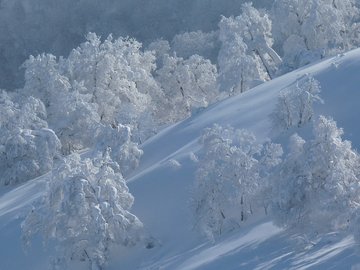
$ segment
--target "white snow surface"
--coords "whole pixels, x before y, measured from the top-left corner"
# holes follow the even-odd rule
[[[193,219],[191,211],[191,191],[196,165],[194,155],[199,147],[197,141],[204,128],[209,127],[216,123],[223,125],[229,124],[237,128],[246,128],[255,133],[260,141],[272,136],[271,125],[269,115],[274,108],[279,91],[295,82],[297,78],[309,73],[321,82],[322,90],[321,95],[325,104],[316,104],[314,113],[333,117],[339,127],[344,128],[345,138],[351,140],[355,149],[360,149],[360,127],[357,121],[360,114],[360,75],[360,49],[319,62],[290,73],[259,86],[241,95],[232,97],[213,105],[185,120],[167,128],[143,144],[144,155],[138,168],[128,179],[129,191],[136,197],[132,212],[144,223],[146,232],[154,238],[155,246],[151,249],[147,249],[141,244],[132,248],[120,248],[112,253],[109,264],[105,269],[145,269],[149,270],[164,269],[188,270],[193,269],[354,269],[360,269],[360,259],[352,236],[335,232],[324,236],[311,244],[300,236],[276,227],[267,216],[256,216],[237,231],[225,235],[213,242],[209,242],[193,229]],[[0,187],[0,270],[48,269],[48,256],[52,251],[51,247],[42,247],[40,236],[36,238],[31,249],[26,254],[22,249],[20,237],[20,226],[25,214],[44,191],[47,176],[45,175],[14,188]],[[85,269],[86,266],[76,265],[73,269]]]

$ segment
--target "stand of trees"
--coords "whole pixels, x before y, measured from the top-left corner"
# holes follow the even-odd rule
[[[217,30],[209,32],[189,32],[176,35],[171,41],[157,40],[145,48],[135,39],[109,36],[105,39],[91,32],[86,35],[86,39],[65,58],[45,53],[29,57],[22,66],[24,70],[24,86],[12,92],[0,91],[0,185],[19,184],[51,171],[51,176],[46,194],[39,206],[30,213],[23,226],[25,239],[35,232],[42,232],[47,240],[54,238],[58,245],[59,255],[54,262],[55,267],[63,267],[72,260],[86,260],[92,269],[101,269],[104,265],[111,245],[132,243],[141,222],[129,212],[133,201],[124,179],[138,165],[142,152],[139,145],[164,127],[190,116],[194,112],[220,99],[249,90],[256,85],[316,60],[349,50],[359,45],[358,30],[359,14],[356,1],[350,0],[275,0],[268,10],[255,8],[251,3],[243,4],[239,16],[221,17]],[[313,78],[305,76],[280,93],[277,106],[271,117],[274,128],[280,132],[313,124],[315,137],[307,141],[296,135],[292,136],[288,153],[281,161],[282,147],[270,141],[261,144],[249,131],[217,126],[206,130],[199,141],[203,148],[199,154],[199,166],[195,183],[194,200],[197,227],[210,238],[237,227],[259,208],[270,209],[279,225],[291,228],[302,226],[305,220],[317,228],[322,224],[329,224],[328,228],[351,228],[358,237],[359,233],[354,224],[359,219],[358,200],[359,156],[348,141],[341,140],[342,132],[330,118],[314,116],[313,103],[320,101],[320,84]],[[84,4],[87,16],[92,16],[96,6],[93,1],[63,1],[57,6],[53,2],[37,1],[37,6],[27,0],[0,1],[0,16],[5,9],[10,12],[0,17],[1,44],[0,49],[0,78],[18,78],[17,67],[8,63],[12,61],[18,63],[24,56],[26,44],[41,51],[52,46],[56,52],[65,52],[55,44],[73,39],[80,43],[78,28],[74,28],[62,37],[53,36],[57,31],[68,27],[65,22],[80,22],[75,26],[89,30],[107,27],[97,21],[89,22],[89,17],[77,20],[71,12],[60,18],[54,9],[72,6],[76,12]],[[16,35],[17,24],[1,24],[11,17],[31,23],[32,30],[20,37]],[[43,18],[52,18],[58,27],[37,32]],[[97,159],[83,159],[78,153],[86,149],[102,153]],[[107,10],[101,10],[100,14],[106,14],[116,21]],[[42,36],[50,45],[36,41]],[[37,17],[28,16],[39,11],[44,11]],[[14,55],[13,47],[22,51]],[[314,201],[321,201],[316,207],[312,207]]]
[[[304,126],[311,125],[313,129],[313,136],[306,141],[296,133],[289,137],[290,142],[285,155],[282,159],[282,146],[268,141],[263,145],[258,142],[253,134],[245,130],[236,130],[230,127],[215,126],[206,130],[200,140],[202,148],[198,157],[198,167],[193,196],[193,210],[195,218],[195,226],[202,233],[211,239],[236,228],[255,212],[264,207],[265,213],[270,215],[277,225],[310,236],[341,230],[353,233],[357,240],[359,236],[358,223],[360,210],[360,155],[351,147],[351,142],[343,139],[343,130],[337,127],[335,120],[325,116],[313,117],[313,102],[319,99],[320,85],[314,78],[307,76],[301,78],[293,85],[279,93],[279,99],[271,118],[274,128],[279,132],[288,133],[293,130],[301,131]]]
[[[236,130],[230,127],[223,127],[216,125],[205,130],[200,140],[203,149],[198,158],[199,162],[194,189],[193,203],[195,222],[197,228],[210,239],[214,239],[214,237],[239,227],[241,223],[246,221],[251,214],[258,208],[263,206],[264,200],[258,198],[267,185],[268,172],[275,166],[281,162],[282,146],[268,142],[263,145],[258,143],[255,136],[247,130]]]

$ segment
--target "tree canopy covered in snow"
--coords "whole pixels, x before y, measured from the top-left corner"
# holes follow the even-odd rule
[[[358,214],[360,199],[359,189],[360,181],[360,156],[352,147],[350,142],[342,139],[343,130],[337,127],[334,120],[321,116],[314,123],[314,135],[313,139],[306,141],[296,134],[290,137],[289,153],[287,157],[273,176],[273,184],[272,193],[273,199],[272,208],[275,220],[280,225],[291,228],[297,228],[310,234],[328,232],[333,230],[346,229],[358,219],[354,213]]]
[[[277,165],[281,161],[282,149],[280,145],[270,143],[263,145],[258,143],[255,136],[251,132],[244,130],[236,130],[230,127],[224,128],[218,125],[214,125],[213,127],[205,130],[200,140],[203,150],[199,159],[199,165],[194,190],[193,201],[196,226],[210,239],[223,233],[236,228],[240,226],[241,222],[245,222],[257,207],[262,203],[258,201],[258,195],[266,186],[266,174],[272,167]]]
[[[52,172],[45,195],[38,207],[33,209],[28,215],[22,225],[24,245],[28,245],[32,235],[40,231],[43,236],[45,243],[52,241],[56,242],[57,255],[52,262],[54,269],[66,269],[71,261],[84,261],[89,264],[89,269],[103,269],[113,245],[133,245],[140,239],[140,231],[142,224],[137,217],[130,213],[130,209],[134,201],[133,197],[130,193],[125,181],[120,172],[119,165],[111,160],[109,153],[105,152],[93,160],[87,159],[82,159],[78,154],[74,154],[65,159]]]

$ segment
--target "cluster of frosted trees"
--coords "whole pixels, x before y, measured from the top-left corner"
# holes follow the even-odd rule
[[[0,0],[0,63],[0,88],[13,88],[14,85],[18,87],[22,85],[22,74],[18,69],[19,65],[31,54],[36,54],[40,52],[49,52],[57,56],[66,55],[83,40],[84,36],[90,31],[105,37],[112,33],[116,36],[132,36],[145,43],[150,42],[156,38],[161,37],[171,40],[174,35],[188,29],[194,30],[202,29],[207,31],[216,27],[220,14],[230,15],[235,11],[239,10],[243,1],[223,0],[195,0],[191,1],[163,0],[149,1],[135,0],[131,1],[127,0],[123,1],[103,0],[100,7],[98,0],[69,0],[55,1],[33,0],[15,0],[11,1]],[[263,0],[254,0],[260,4]]]
[[[236,130],[230,127],[222,127],[217,124],[212,127],[205,130],[200,140],[203,148],[199,155],[199,161],[194,191],[194,197],[193,204],[195,213],[196,225],[207,237],[212,238],[232,229],[239,227],[242,222],[246,221],[253,211],[264,204],[264,201],[259,202],[259,196],[266,185],[268,171],[281,162],[282,149],[280,145],[272,143],[268,141],[263,144],[257,142],[255,135],[246,130]]]
[[[136,144],[144,141],[164,126],[186,118],[199,109],[227,96],[243,92],[264,81],[269,80],[282,73],[323,57],[347,50],[357,45],[356,29],[357,7],[352,0],[341,1],[313,0],[309,1],[275,0],[270,10],[258,10],[250,3],[243,3],[240,16],[234,17],[221,17],[217,31],[205,33],[199,31],[176,35],[170,43],[165,40],[156,40],[143,49],[142,44],[131,38],[101,38],[93,33],[87,34],[87,40],[71,51],[68,56],[58,58],[50,54],[33,55],[22,65],[25,72],[25,83],[1,110],[9,110],[0,117],[2,138],[0,144],[1,151],[12,144],[22,145],[17,151],[2,158],[6,168],[0,176],[1,183],[18,183],[42,174],[51,168],[51,163],[57,152],[65,155],[98,145],[99,138],[114,136],[121,125],[130,128],[130,140]],[[279,110],[288,110],[287,116],[274,112],[273,117],[278,118],[277,125],[287,128],[295,125],[300,126],[310,120],[312,115],[311,107],[307,105],[319,100],[318,95],[319,87],[303,80],[289,90],[292,94],[282,93]],[[34,164],[26,161],[26,149],[35,148],[39,137],[44,136],[51,141],[46,146],[49,157],[43,159],[33,156]],[[22,120],[25,124],[12,120],[11,132],[7,129],[8,115],[20,110],[28,110]],[[13,159],[24,160],[24,166],[19,162],[17,170],[8,166]],[[17,13],[28,8],[25,2],[18,5]],[[39,105],[24,105],[23,98]],[[297,91],[306,84],[310,87],[306,92]],[[52,130],[54,134],[39,132],[41,128]],[[32,136],[26,135],[30,132],[18,129],[31,129]],[[303,110],[297,111],[293,106],[300,106]],[[17,172],[19,176],[11,176],[12,171]],[[300,98],[304,104],[296,104]]]
[[[250,3],[243,3],[240,16],[234,17],[222,17],[217,31],[206,33],[200,31],[180,34],[176,35],[170,43],[165,40],[156,40],[143,49],[142,44],[131,38],[101,38],[93,33],[87,34],[87,40],[78,47],[72,50],[68,56],[58,58],[50,54],[31,56],[23,65],[25,72],[25,83],[11,99],[16,109],[2,108],[15,111],[20,109],[23,97],[35,99],[42,105],[30,107],[35,110],[25,115],[30,118],[22,121],[35,121],[37,126],[29,129],[49,128],[54,132],[61,143],[61,154],[65,155],[95,146],[98,140],[106,134],[110,136],[109,128],[116,130],[121,124],[130,128],[130,140],[140,144],[164,126],[186,118],[197,110],[227,96],[243,92],[264,81],[269,80],[282,73],[323,57],[347,50],[357,45],[356,30],[357,7],[353,1],[337,1],[315,0],[307,1],[275,0],[270,10],[258,10]],[[302,85],[294,85],[293,89],[288,89],[292,94],[283,93],[280,101],[282,108],[293,112],[294,101],[300,99],[304,102],[302,111],[295,115],[289,113],[285,116],[274,113],[274,118],[284,117],[276,124],[288,128],[294,125],[300,126],[311,118],[312,111],[306,105],[318,100],[318,87],[310,88],[305,92],[297,91]],[[32,139],[23,132],[16,137],[12,131],[12,141],[17,140],[23,149],[8,157],[4,157],[8,163],[18,155],[26,158],[25,149],[33,146],[36,140]],[[47,164],[29,164],[17,171],[32,178],[45,172],[52,168],[46,158]],[[20,176],[9,176],[10,170],[1,176],[1,183],[16,183],[26,180]],[[0,143],[1,150],[6,148],[6,143],[12,143],[7,132]],[[49,143],[56,148],[48,151],[50,156],[55,158],[59,143]],[[9,118],[5,115],[1,120],[2,135]],[[37,115],[40,108],[43,112],[40,122],[30,115]],[[299,84],[312,84],[303,80]],[[19,4],[20,11],[26,7]],[[284,18],[279,21],[272,18]]]
[[[221,78],[232,78],[231,66],[241,69],[242,78],[241,83],[234,81],[229,82],[224,90],[243,91],[248,89],[259,80],[268,79],[321,58],[343,52],[358,46],[358,25],[359,17],[357,0],[293,0],[253,1],[257,7],[262,7],[267,9],[257,9],[245,1],[213,1],[197,0],[190,3],[179,3],[175,1],[162,1],[158,3],[135,1],[117,2],[106,0],[100,9],[94,0],[63,1],[54,3],[38,0],[15,0],[13,1],[0,1],[0,37],[0,60],[3,64],[0,68],[0,87],[11,88],[23,86],[22,72],[17,69],[29,55],[45,51],[57,55],[68,55],[71,49],[82,41],[89,30],[107,37],[111,32],[116,36],[134,36],[147,44],[161,35],[170,41],[171,50],[176,52],[179,57],[188,58],[192,55],[199,54],[215,63],[222,74]],[[196,31],[179,34],[184,29],[201,29],[209,32]],[[151,27],[147,20],[152,22],[162,20],[163,22]],[[226,55],[227,50],[231,54],[237,58]],[[131,12],[131,16],[125,15],[126,11]],[[224,14],[228,17],[220,18],[220,14]],[[142,12],[133,12],[141,8]]]
[[[356,35],[358,26],[357,21],[359,16],[355,1],[350,0],[342,1],[312,0],[308,1],[288,0],[275,0],[270,11],[255,9],[251,4],[247,3],[242,6],[242,13],[236,17],[222,18],[219,24],[219,39],[221,43],[217,61],[219,68],[219,80],[223,82],[222,88],[228,91],[242,92],[254,86],[257,82],[271,79],[276,76],[317,60],[358,46],[358,39]]]
[[[95,34],[89,33],[85,42],[71,52],[67,58],[57,58],[50,54],[33,55],[24,63],[25,75],[25,86],[12,92],[0,91],[0,185],[17,185],[47,173],[48,185],[45,196],[30,213],[23,224],[24,243],[29,243],[31,234],[41,232],[46,242],[56,242],[57,256],[53,261],[54,268],[64,269],[72,261],[86,261],[91,269],[102,269],[113,246],[133,244],[141,238],[141,222],[129,212],[134,201],[124,179],[137,167],[143,152],[138,145],[157,132],[160,128],[190,116],[195,110],[207,106],[218,98],[217,83],[217,67],[198,54],[185,59],[169,51],[167,42],[154,42],[151,50],[143,50],[140,43],[133,39],[127,38],[113,39],[111,35],[103,41]],[[78,154],[87,150],[87,155],[94,158],[86,158]]]
[[[23,225],[24,243],[29,244],[32,235],[39,232],[43,234],[45,242],[55,242],[57,256],[53,260],[53,269],[64,269],[72,261],[86,261],[91,269],[102,269],[113,246],[134,244],[142,238],[142,224],[130,211],[133,201],[124,178],[137,167],[143,152],[138,145],[158,131],[162,127],[190,116],[193,111],[206,106],[218,98],[216,79],[217,69],[209,60],[197,55],[184,59],[166,50],[167,43],[157,42],[153,44],[154,50],[142,50],[140,42],[127,38],[114,39],[110,36],[103,41],[97,35],[90,33],[85,42],[71,52],[67,58],[58,58],[49,54],[42,54],[35,57],[31,56],[24,64],[25,72],[25,86],[14,92],[1,91],[1,107],[0,130],[2,135],[0,143],[1,159],[1,184],[10,185],[18,184],[47,173],[48,185],[45,196],[28,215]],[[91,159],[78,154],[85,150]]]
[[[0,91],[0,185],[15,185],[48,173],[49,182],[45,196],[39,205],[28,216],[23,225],[25,243],[36,232],[45,232],[45,240],[58,242],[58,257],[54,259],[54,267],[66,267],[70,260],[87,261],[92,269],[102,269],[112,245],[127,245],[137,241],[142,224],[130,211],[133,200],[124,179],[138,165],[142,152],[138,146],[165,126],[183,119],[214,102],[227,96],[243,92],[283,73],[324,57],[348,50],[358,45],[357,26],[358,10],[354,1],[314,0],[307,1],[275,0],[270,10],[258,10],[250,3],[243,4],[240,15],[236,17],[222,17],[216,31],[206,33],[199,31],[175,35],[171,42],[159,39],[143,48],[141,43],[131,38],[114,38],[110,35],[103,39],[93,33],[87,34],[86,40],[64,57],[45,54],[30,57],[22,66],[25,72],[24,86],[12,92]],[[341,139],[342,133],[333,120],[323,117],[314,120],[312,104],[319,101],[320,85],[312,78],[306,76],[280,93],[276,109],[271,116],[275,130],[291,130],[311,123],[314,127],[314,137],[307,142],[297,135],[291,137],[289,149],[282,161],[282,147],[269,141],[261,143],[248,131],[216,126],[205,131],[200,141],[204,147],[200,154],[194,198],[197,226],[210,238],[237,227],[259,208],[270,209],[277,223],[287,227],[298,227],[306,220],[311,224],[329,224],[329,228],[354,228],[358,217],[358,197],[359,157],[348,142]],[[10,57],[18,62],[18,56],[12,56],[11,43],[21,48],[27,43],[41,51],[49,44],[31,44],[33,38],[19,39],[15,36],[4,35],[6,48],[0,47],[0,59],[5,64],[0,69],[1,79],[16,76],[14,66],[6,64]],[[19,18],[33,9],[41,9],[41,5],[31,5],[26,0],[5,3]],[[58,41],[50,34],[57,32],[50,28],[48,35],[56,52],[65,52],[60,48],[55,48]],[[89,148],[95,158],[86,159],[78,153]],[[321,203],[310,209],[314,201],[321,199]],[[0,33],[12,30],[2,26]],[[84,1],[77,1],[75,6],[80,7]],[[38,34],[29,31],[37,41]],[[67,40],[76,36],[68,33]],[[70,250],[69,243],[77,243]]]
[[[250,3],[243,4],[240,15],[220,18],[217,31],[205,33],[199,32],[193,32],[176,35],[171,42],[171,50],[182,56],[188,57],[195,53],[210,59],[217,65],[218,71],[217,80],[221,91],[225,91],[227,95],[244,92],[260,83],[271,79],[282,74],[320,59],[356,48],[359,43],[357,35],[359,12],[356,1],[350,0],[343,1],[313,0],[308,1],[288,0],[274,0],[269,10],[263,9],[257,9]]]
[[[296,134],[290,136],[289,151],[283,163],[273,175],[273,191],[274,197],[272,204],[274,219],[277,224],[290,228],[295,228],[311,234],[352,228],[358,233],[357,225],[360,197],[359,189],[360,185],[360,156],[351,146],[350,142],[342,139],[343,131],[337,127],[335,121],[330,118],[320,116],[313,125],[313,138],[307,141]]]
[[[333,231],[345,230],[352,232],[358,240],[359,232],[357,224],[360,211],[360,155],[352,148],[351,143],[342,138],[343,130],[337,127],[335,120],[322,116],[313,118],[312,103],[315,99],[320,99],[318,95],[320,87],[318,82],[313,77],[305,76],[279,94],[278,103],[271,118],[275,128],[280,132],[292,132],[284,156],[282,146],[266,141],[262,145],[249,130],[236,130],[230,127],[221,127],[217,125],[205,130],[200,140],[203,149],[199,152],[196,180],[194,187],[193,206],[196,227],[205,235],[211,239],[221,234],[235,229],[255,212],[263,210],[273,218],[274,222],[280,226],[312,236]],[[307,141],[299,136],[296,131],[300,132],[305,125],[311,125],[314,133]]]
[[[18,141],[18,151],[11,153],[6,150],[7,156],[2,156],[5,160],[2,164],[10,163],[17,155],[26,158],[28,148],[40,148],[35,151],[45,151],[44,146],[36,145],[37,140],[30,138],[42,136],[50,140],[47,147],[54,147],[47,151],[51,157],[55,157],[56,152],[63,156],[91,147],[113,147],[112,157],[121,164],[120,157],[125,147],[116,150],[115,140],[122,141],[124,136],[129,141],[127,150],[138,158],[140,154],[131,149],[154,134],[162,127],[190,116],[194,110],[207,106],[218,98],[216,78],[217,74],[216,66],[199,55],[194,55],[186,59],[177,56],[167,51],[167,42],[157,42],[152,44],[153,50],[142,50],[140,42],[127,38],[114,39],[110,36],[102,42],[97,35],[90,33],[85,42],[71,52],[67,58],[58,58],[49,54],[42,54],[35,57],[31,56],[24,64],[25,72],[25,86],[12,93],[1,91],[1,108],[0,129],[2,136],[0,143],[1,150]],[[40,160],[32,169],[27,165],[28,178],[8,176],[11,169],[0,177],[4,184],[17,183],[33,178],[35,171],[39,175],[50,169],[48,162],[42,165]],[[46,133],[34,132],[45,128],[54,131]],[[32,137],[24,134],[24,129],[32,130]],[[24,138],[23,143],[20,137]]]

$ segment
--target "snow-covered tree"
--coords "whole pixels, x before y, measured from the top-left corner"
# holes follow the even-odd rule
[[[139,165],[140,158],[144,152],[138,148],[138,144],[134,143],[131,139],[132,139],[132,135],[130,127],[119,124],[118,126],[106,127],[102,127],[97,138],[97,145],[96,150],[106,151],[107,149],[110,150],[109,154],[112,160],[118,163],[123,176],[125,177],[131,172]]]
[[[282,161],[283,149],[281,145],[272,142],[268,139],[263,143],[262,148],[260,153],[257,157],[258,161],[258,168],[260,179],[258,190],[255,195],[255,199],[259,207],[263,207],[264,212],[267,216],[269,207],[271,206],[272,200],[271,189],[272,191],[272,177],[273,171]]]
[[[107,124],[112,124],[115,120],[122,122],[121,115],[116,112],[125,107],[134,111],[135,116],[146,109],[152,114],[153,109],[149,106],[152,98],[159,94],[157,86],[151,75],[152,70],[155,68],[154,62],[155,58],[151,52],[140,52],[141,44],[133,39],[120,38],[115,40],[110,36],[102,43],[99,37],[92,33],[87,36],[87,41],[71,52],[68,58],[60,65],[64,66],[65,74],[73,81],[83,82],[84,86],[88,93],[92,95],[91,102],[98,104],[98,112],[102,121]]]
[[[352,217],[355,210],[358,210],[360,206],[360,194],[359,190],[360,184],[360,156],[352,147],[351,142],[343,139],[342,137],[344,133],[342,129],[337,127],[334,120],[320,116],[319,120],[314,128],[314,137],[308,159],[312,161],[312,178],[316,188],[320,188],[320,192],[314,193],[320,195],[321,201],[319,205],[321,214],[320,217],[326,220],[329,219],[329,223],[336,228],[343,228],[348,226],[348,220],[354,222]]]
[[[50,114],[54,112],[51,112],[52,105],[57,104],[58,95],[57,95],[64,91],[68,92],[71,87],[70,83],[66,77],[62,75],[59,71],[58,63],[56,57],[50,54],[42,54],[35,57],[31,55],[28,60],[25,61],[22,67],[25,69],[25,84],[23,89],[21,89],[21,93],[28,96],[32,96],[37,98],[41,100],[45,105]]]
[[[55,113],[48,120],[50,125],[59,137],[62,144],[62,154],[68,154],[89,147],[94,146],[97,137],[102,127],[100,117],[97,112],[97,104],[88,102],[88,96],[80,93],[82,86],[75,83],[73,86],[72,91],[66,92],[58,93],[58,103],[51,108]]]
[[[38,99],[31,97],[24,97],[15,93],[8,93],[3,90],[0,94],[0,185],[17,184],[36,177],[50,171],[53,165],[53,159],[58,155],[61,145],[59,140],[53,131],[47,128],[45,105]]]
[[[43,101],[46,107],[47,115],[46,120],[48,121],[49,127],[53,129],[58,136],[62,143],[62,153],[68,154],[74,151],[93,145],[93,141],[96,134],[96,129],[100,122],[100,118],[97,112],[98,107],[96,103],[91,103],[91,96],[87,94],[84,85],[75,81],[71,83],[68,78],[62,74],[61,69],[57,60],[54,56],[42,54],[36,57],[31,57],[24,63],[26,80],[24,88],[20,90],[20,93],[26,96],[33,96]]]
[[[272,42],[271,35],[271,23],[266,14],[262,14],[249,4],[243,5],[243,13],[237,17],[222,18],[219,24],[219,38],[221,42],[220,52],[218,56],[219,74],[219,82],[223,90],[231,94],[243,92],[272,77],[275,70],[275,64],[281,61],[275,52],[271,47]]]
[[[262,150],[262,145],[257,142],[255,136],[251,133],[245,130],[236,130],[230,127],[224,128],[214,124],[214,127],[205,130],[203,135],[200,140],[202,147],[202,152],[199,158],[199,167],[196,173],[196,180],[194,189],[193,200],[196,222],[196,227],[210,239],[222,233],[233,229],[239,226],[241,222],[245,221],[258,205],[258,193],[261,189],[263,185],[263,168],[275,166],[279,162],[278,158],[282,153],[280,146],[268,146]],[[275,150],[274,153],[268,153],[269,148]],[[263,159],[260,157],[264,153]]]
[[[120,172],[117,164],[111,160],[106,151],[101,157],[91,160],[82,158],[77,154],[73,154],[62,161],[57,168],[53,170],[44,196],[28,215],[22,225],[23,239],[25,246],[29,245],[32,236],[38,233],[42,235],[45,242],[54,241],[56,249],[56,256],[52,261],[53,269],[66,269],[73,261],[80,261],[88,264],[89,269],[102,269],[107,262],[110,252],[114,246],[121,245],[128,246],[136,243],[139,239],[142,224],[137,217],[129,212],[134,200]]]
[[[306,201],[305,194],[307,184],[310,172],[305,164],[304,155],[304,149],[305,141],[299,136],[296,134],[290,138],[289,153],[285,158],[279,169],[272,177],[272,184],[271,191],[272,203],[271,207],[273,216],[276,223],[284,226],[291,227],[297,224],[300,226],[310,221],[303,218],[303,214],[306,212],[306,208],[311,206],[309,201]]]
[[[165,115],[159,117],[164,119],[168,122],[174,122],[185,118],[191,115],[192,110],[208,106],[211,103],[215,101],[218,95],[216,82],[217,72],[216,66],[209,61],[196,54],[185,60],[181,58],[174,56],[165,55],[163,65],[156,73],[156,78],[163,90],[165,97],[167,107],[163,109]]]
[[[171,50],[169,42],[166,40],[160,39],[156,39],[156,40],[152,42],[147,46],[147,50],[152,51],[153,51],[156,58],[156,65],[157,69],[159,69],[163,66],[164,58],[166,58],[166,55],[169,55]]]
[[[316,102],[322,102],[322,101],[319,95],[320,91],[320,83],[315,79],[309,75],[305,75],[299,79],[293,84],[283,90],[279,94],[277,104],[274,111],[271,115],[271,119],[273,123],[274,129],[282,131],[290,128],[295,126],[299,127],[303,126],[311,120],[313,116],[313,103]]]
[[[254,54],[255,58],[259,59],[262,66],[265,70],[266,74],[269,79],[273,78],[279,65],[281,64],[281,60],[280,56],[276,53],[272,47],[273,43],[272,34],[272,23],[268,15],[264,11],[260,11],[253,7],[251,3],[245,3],[242,7],[242,11],[241,15],[235,18],[234,20],[237,25],[237,30],[247,46],[248,52],[250,54]]]
[[[19,129],[13,132],[11,136],[7,138],[6,142],[0,148],[1,155],[0,162],[0,183],[4,185],[14,184],[18,184],[27,180],[32,179],[45,173],[51,170],[53,166],[53,161],[60,151],[61,145],[59,140],[53,131],[49,129],[42,128],[37,130]]]
[[[46,110],[44,104],[39,100],[35,98],[31,97],[23,97],[14,93],[10,93],[0,89],[0,145],[5,143],[9,136],[10,136],[19,129],[28,129],[35,130],[48,127],[46,120]]]
[[[350,224],[356,220],[354,214],[359,211],[360,195],[359,191],[360,177],[359,154],[352,149],[350,142],[342,139],[343,131],[337,127],[335,121],[321,116],[314,125],[314,138],[307,142],[297,135],[292,135],[288,156],[273,176],[273,201],[272,208],[275,220],[279,225],[311,234],[331,231],[332,230],[347,229]]]
[[[253,57],[246,54],[247,50],[247,46],[239,35],[233,35],[233,31],[227,33],[225,19],[223,19],[220,24],[220,39],[222,43],[218,58],[219,72],[218,81],[220,90],[224,91],[230,95],[243,92],[251,88],[256,85],[258,81],[262,81],[259,73],[258,66]]]
[[[272,15],[274,23],[273,30],[273,34],[276,41],[276,46],[282,53],[284,61],[284,71],[294,69],[324,57],[330,55],[346,50],[354,46],[351,41],[354,30],[353,21],[358,17],[358,11],[353,0],[287,0],[275,0],[273,6],[272,11]]]
[[[47,108],[49,126],[58,134],[63,144],[63,152],[65,153],[91,146],[101,124],[108,125],[126,124],[130,126],[137,141],[142,141],[154,134],[160,122],[156,121],[159,115],[164,115],[158,111],[163,109],[164,95],[152,75],[155,67],[155,58],[153,52],[142,52],[140,43],[132,39],[120,38],[115,40],[110,36],[102,43],[100,37],[90,32],[85,42],[71,52],[69,57],[57,59],[51,55],[40,55],[36,57],[32,57],[24,63],[26,84],[21,93],[28,96],[32,95],[42,100]]]
[[[71,82],[82,82],[84,90],[83,93],[91,96],[89,102],[95,104],[102,123],[106,125],[117,125],[117,123],[129,125],[137,136],[139,141],[142,141],[154,134],[158,125],[156,121],[161,107],[162,109],[163,94],[157,84],[152,75],[155,65],[155,58],[153,52],[141,52],[141,44],[133,39],[120,38],[115,40],[110,36],[103,42],[95,34],[91,33],[87,36],[87,41],[74,50],[72,52],[67,59],[63,59],[60,64],[64,72]]]
[[[24,63],[25,71],[25,84],[24,88],[20,90],[21,94],[27,96],[33,96],[40,99],[45,105],[47,113],[46,119],[49,123],[49,127],[53,129],[60,138],[63,147],[62,152],[69,153],[77,149],[81,149],[85,147],[89,147],[94,137],[94,127],[100,120],[96,112],[97,108],[94,104],[89,103],[90,95],[85,95],[84,87],[82,84],[75,82],[71,84],[68,78],[61,74],[59,65],[56,58],[52,55],[47,55],[43,54],[36,57],[31,57]]]

